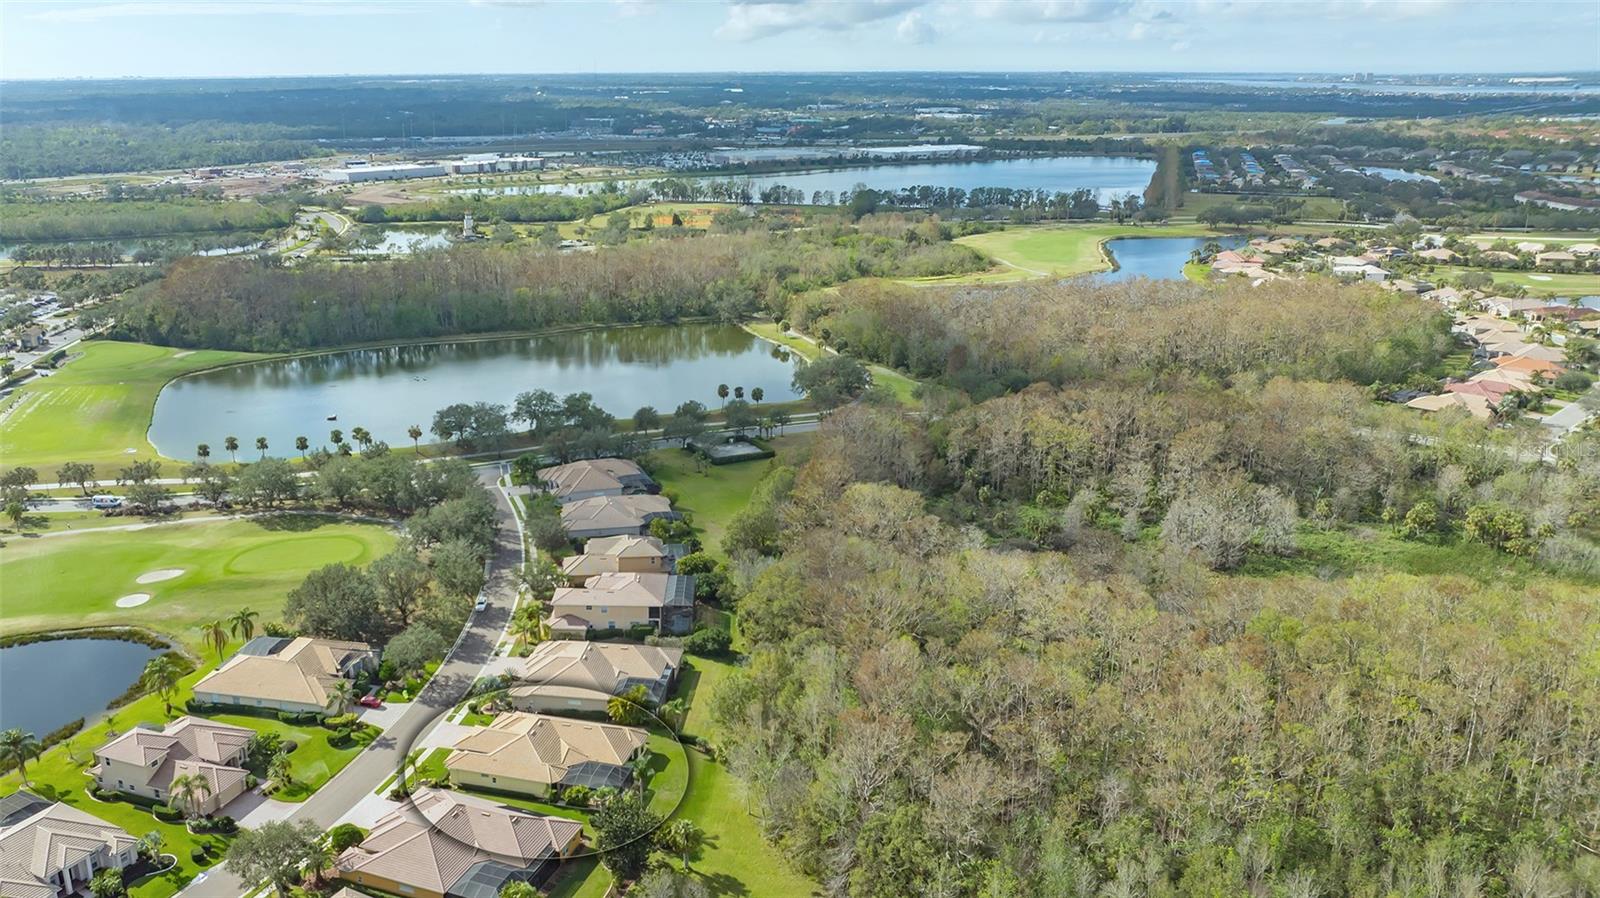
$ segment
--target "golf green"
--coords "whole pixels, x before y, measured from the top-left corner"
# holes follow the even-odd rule
[[[312,569],[335,562],[365,565],[394,546],[398,536],[385,525],[349,522],[326,516],[283,515],[245,520],[173,524],[131,531],[92,531],[68,536],[11,541],[0,552],[6,575],[0,578],[0,634],[66,627],[137,623],[194,642],[198,626],[246,607],[262,612],[262,621],[279,618],[287,593]],[[146,593],[147,601],[119,608],[117,601]],[[146,577],[161,571],[163,580]]]

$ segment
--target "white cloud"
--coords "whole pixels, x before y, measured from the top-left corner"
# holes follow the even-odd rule
[[[727,18],[716,32],[717,36],[737,40],[753,40],[795,30],[814,28],[835,31],[847,30],[855,26],[889,18],[922,5],[926,0],[738,0],[730,4]]]
[[[1134,0],[980,0],[972,6],[976,13],[984,18],[1001,19],[1020,24],[1091,22],[1102,22],[1131,12],[1135,6]]]
[[[399,12],[405,5],[338,2],[334,0],[313,0],[309,2],[295,2],[291,0],[237,0],[233,2],[173,2],[169,0],[145,0],[145,2],[124,2],[56,7],[33,14],[31,18],[43,21],[64,22],[87,22],[123,18],[259,15],[326,16],[363,15],[378,12]]]
[[[925,19],[920,11],[913,10],[905,15],[896,26],[896,37],[903,42],[914,44],[925,44],[934,40],[938,35],[939,29]]]

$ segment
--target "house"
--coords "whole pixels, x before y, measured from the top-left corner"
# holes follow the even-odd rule
[[[583,554],[569,556],[561,562],[561,571],[571,586],[580,586],[589,577],[603,573],[672,573],[676,559],[683,551],[683,545],[669,545],[653,537],[623,535],[591,539],[586,542]]]
[[[1335,277],[1351,280],[1362,280],[1374,282],[1381,282],[1389,278],[1390,272],[1385,269],[1369,263],[1361,263],[1359,264],[1336,264],[1332,266],[1331,270]]]
[[[299,713],[326,713],[330,710],[336,682],[355,678],[359,672],[377,668],[377,654],[365,643],[297,637],[292,639],[266,636],[251,640],[218,668],[194,685],[195,699],[202,703],[266,708]]]
[[[1546,244],[1540,242],[1528,241],[1524,241],[1513,244],[1516,251],[1536,254],[1546,250]]]
[[[1544,300],[1534,299],[1521,299],[1502,297],[1491,297],[1483,300],[1482,305],[1485,310],[1503,318],[1543,308],[1545,304]]]
[[[564,504],[561,509],[562,524],[570,537],[576,540],[610,536],[647,534],[650,521],[660,518],[674,520],[682,517],[673,511],[669,500],[659,495],[619,495],[587,498]]]
[[[1535,359],[1547,362],[1559,363],[1566,361],[1566,354],[1564,350],[1555,347],[1545,346],[1541,344],[1527,344],[1511,354],[1516,357]]]
[[[1500,358],[1495,361],[1498,371],[1513,371],[1526,374],[1530,377],[1540,373],[1547,378],[1554,378],[1565,370],[1562,366],[1551,361],[1523,356],[1509,356]]]
[[[1577,264],[1577,258],[1574,254],[1564,251],[1550,251],[1538,253],[1535,258],[1535,262],[1538,267],[1547,268],[1571,268]]]
[[[452,783],[460,787],[493,790],[542,798],[550,797],[555,789],[573,786],[622,788],[632,779],[628,763],[646,747],[647,735],[643,729],[613,724],[521,712],[500,714],[490,726],[475,728],[456,743],[444,762]]]
[[[1494,250],[1488,250],[1480,254],[1479,259],[1483,264],[1492,266],[1513,265],[1518,263],[1520,259],[1516,254],[1504,251]]]
[[[44,329],[36,325],[30,325],[20,329],[17,336],[18,349],[29,351],[45,348],[47,342]]]
[[[1567,246],[1567,251],[1575,256],[1582,257],[1588,257],[1600,255],[1600,244],[1592,243],[1575,243]]]
[[[1414,254],[1416,258],[1432,262],[1444,264],[1453,264],[1460,261],[1460,256],[1452,250],[1441,247],[1421,250]]]
[[[87,885],[100,870],[123,870],[137,860],[137,840],[125,830],[87,812],[59,802],[51,802],[25,790],[0,798],[0,894],[10,898],[55,898],[87,892]]]
[[[1252,254],[1242,253],[1235,250],[1225,250],[1214,255],[1212,262],[1213,266],[1260,266],[1265,263],[1262,259]]]
[[[514,707],[522,711],[548,712],[575,711],[604,713],[609,698],[637,686],[643,687],[654,705],[666,699],[682,663],[682,649],[627,643],[551,640],[540,643],[527,657],[518,673],[520,683],[510,688],[508,697]]]
[[[633,461],[619,458],[599,458],[539,469],[537,475],[544,489],[563,503],[567,503],[598,496],[613,496],[659,493],[660,486]]]
[[[581,588],[562,587],[555,590],[550,600],[551,616],[546,622],[554,636],[584,638],[593,629],[618,630],[647,626],[669,634],[683,634],[692,630],[695,587],[693,576],[660,574],[606,573],[589,578]]]
[[[363,841],[341,853],[334,863],[338,878],[389,894],[425,898],[495,898],[508,883],[524,882],[536,887],[546,882],[564,860],[574,855],[581,846],[582,824],[562,818],[538,815],[478,798],[444,790],[426,789],[418,791],[407,804],[379,819]]]
[[[1487,400],[1492,405],[1498,405],[1507,395],[1519,391],[1514,387],[1504,382],[1470,380],[1465,382],[1446,384],[1444,388],[1448,393],[1454,393],[1479,396]]]
[[[1329,236],[1320,238],[1312,243],[1315,247],[1326,251],[1349,247],[1349,242],[1337,237]]]
[[[1407,402],[1405,407],[1427,412],[1435,412],[1453,409],[1464,409],[1476,418],[1487,420],[1493,417],[1493,408],[1489,400],[1482,396],[1464,393],[1449,392],[1444,394],[1422,396]]]
[[[209,784],[209,792],[195,796],[195,812],[204,816],[216,813],[246,791],[249,774],[243,767],[254,730],[184,715],[161,729],[142,725],[125,732],[95,752],[96,765],[89,770],[102,789],[150,798],[172,804],[171,782],[179,776],[200,776]]]

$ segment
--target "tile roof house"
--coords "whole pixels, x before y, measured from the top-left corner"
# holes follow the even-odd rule
[[[1416,251],[1415,257],[1429,261],[1449,264],[1459,261],[1460,257],[1455,251],[1441,247]]]
[[[613,496],[659,492],[660,486],[633,461],[619,458],[600,458],[543,468],[536,474],[546,490],[563,503],[599,496]]]
[[[1429,395],[1416,398],[1406,403],[1406,407],[1427,412],[1434,412],[1459,408],[1464,409],[1476,418],[1487,419],[1493,417],[1493,409],[1489,400],[1477,395],[1452,392],[1438,395]]]
[[[508,696],[515,709],[526,711],[566,711],[605,712],[608,698],[637,686],[643,686],[652,703],[658,704],[665,700],[682,663],[682,649],[629,643],[548,640],[539,644],[526,658],[517,674],[520,683],[510,688]]]
[[[1576,265],[1577,258],[1574,254],[1564,251],[1550,251],[1538,253],[1535,259],[1536,264],[1540,267],[1568,268]]]
[[[414,898],[496,898],[507,883],[524,882],[537,886],[545,882],[560,864],[580,848],[582,827],[577,821],[533,814],[479,798],[443,790],[425,789],[416,793],[409,803],[379,819],[363,842],[342,852],[334,863],[338,877],[348,882]]]
[[[647,735],[643,729],[613,724],[521,712],[510,712],[499,715],[490,726],[476,728],[456,742],[444,764],[454,785],[495,790],[546,798],[558,787],[580,786],[622,788],[632,777],[627,764],[646,747]]]
[[[1500,371],[1517,371],[1531,376],[1535,374],[1542,374],[1548,377],[1555,377],[1565,370],[1562,366],[1554,362],[1539,358],[1518,355],[1503,357],[1496,359],[1495,364]]]
[[[561,571],[572,586],[580,586],[588,577],[603,573],[621,572],[634,573],[671,573],[683,547],[679,545],[670,546],[653,537],[628,535],[588,539],[581,554],[568,557],[561,562]]]
[[[112,740],[95,752],[96,765],[90,770],[101,788],[171,803],[171,783],[177,776],[201,776],[210,785],[210,793],[196,798],[196,814],[212,815],[246,791],[248,773],[243,766],[254,730],[186,716],[159,729],[139,725]]]
[[[658,518],[677,519],[682,516],[673,511],[669,500],[659,495],[619,495],[615,496],[599,496],[578,500],[564,504],[561,509],[561,521],[569,536],[575,540],[618,535],[644,535],[648,529],[649,522]]]
[[[267,708],[300,713],[325,713],[329,711],[332,685],[343,679],[353,679],[362,669],[376,669],[378,657],[366,643],[298,637],[294,638],[260,637],[247,643],[222,665],[194,685],[195,700],[203,703]]]
[[[660,574],[606,573],[590,577],[581,588],[562,587],[555,590],[549,602],[552,616],[547,622],[553,635],[585,638],[590,630],[624,630],[639,626],[648,626],[670,634],[687,633],[692,628],[695,585],[693,576]]]
[[[87,883],[102,869],[122,870],[137,860],[137,840],[125,830],[84,811],[62,803],[47,801],[25,790],[0,798],[0,894],[8,898],[56,898],[87,890]]]

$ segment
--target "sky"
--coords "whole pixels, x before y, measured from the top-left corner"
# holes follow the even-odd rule
[[[342,74],[933,70],[1012,71],[1532,72],[1600,70],[1600,2],[1585,0],[926,0],[192,0],[0,0],[0,78],[192,77]]]

